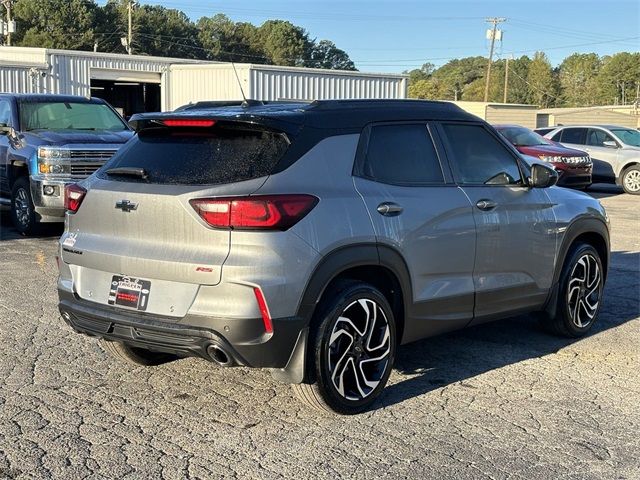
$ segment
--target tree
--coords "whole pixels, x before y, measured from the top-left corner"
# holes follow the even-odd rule
[[[576,53],[565,58],[559,67],[559,80],[563,99],[565,106],[572,107],[577,107],[595,105],[597,102],[598,89],[597,88],[597,78],[601,65],[601,60],[595,53],[583,54]]]
[[[212,17],[201,17],[197,23],[199,40],[206,51],[207,58],[213,60],[252,63],[266,63],[264,51],[258,47],[257,35],[258,35],[257,27],[249,23],[241,22],[236,23],[223,14],[218,14]]]
[[[402,72],[409,75],[409,85],[413,84],[419,81],[429,79],[433,73],[436,69],[435,65],[428,62],[423,64],[421,68]]]
[[[635,100],[637,84],[640,84],[640,53],[621,52],[609,57],[602,58],[602,66],[596,79],[598,94],[598,103],[603,104],[610,104],[631,103]]]
[[[93,28],[98,7],[93,1],[85,0],[21,0],[16,3],[13,11],[15,19],[18,25],[18,32],[14,37],[15,45],[35,47],[88,50],[92,48],[94,39]]]
[[[440,80],[432,78],[427,79],[422,79],[409,84],[408,91],[408,96],[411,98],[433,100],[445,99],[447,88]]]
[[[347,70],[356,70],[355,66],[353,62],[345,51],[340,49],[332,42],[328,40],[322,40],[310,48],[310,58],[305,62],[306,66],[317,68]]]
[[[543,52],[536,52],[530,63],[527,78],[527,82],[530,88],[531,96],[531,101],[543,108],[554,105],[557,99],[558,94],[552,68],[546,56]]]
[[[306,59],[310,58],[310,53],[313,47],[313,44],[305,30],[290,23],[291,22],[280,20],[268,20],[261,25],[258,29],[257,40],[262,48],[269,62],[264,62],[278,65],[291,66],[303,66]],[[259,48],[259,46],[254,44],[253,48]]]

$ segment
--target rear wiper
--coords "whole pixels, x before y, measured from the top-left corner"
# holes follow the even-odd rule
[[[149,177],[145,169],[137,167],[115,167],[106,170],[107,175],[112,175],[131,176],[140,178],[147,181]]]

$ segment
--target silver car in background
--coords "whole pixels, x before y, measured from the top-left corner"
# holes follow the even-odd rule
[[[100,338],[104,349],[124,361],[148,366],[191,355],[223,365],[269,368],[276,379],[293,384],[298,397],[315,408],[347,414],[357,413],[370,406],[387,383],[399,344],[525,312],[540,312],[543,324],[555,333],[578,338],[591,330],[600,308],[609,259],[609,223],[600,202],[582,193],[556,187],[557,173],[546,165],[525,163],[515,149],[488,124],[448,102],[355,100],[244,105],[135,116],[137,135],[93,176],[67,189],[66,229],[60,240],[59,309],[64,320],[78,332]]]
[[[547,133],[545,137],[569,147],[583,150],[589,153],[593,162],[593,182],[600,182],[615,183],[623,187],[626,193],[640,195],[640,131],[626,127],[611,125],[577,125],[559,127]]]

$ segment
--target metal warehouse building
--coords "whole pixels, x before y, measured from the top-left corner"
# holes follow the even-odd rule
[[[489,123],[494,124],[517,124],[531,129],[536,128],[536,116],[538,109],[536,105],[501,103],[485,102],[463,101],[453,102],[464,110],[483,119]]]
[[[235,64],[171,58],[20,47],[0,47],[0,92],[68,94],[99,97],[108,101],[126,115],[147,111],[172,110],[187,103],[202,100],[242,100],[241,85],[246,96],[257,100],[377,98],[395,99],[406,97],[407,79],[406,75],[384,74],[247,64]]]
[[[630,105],[626,106],[606,106],[571,108],[551,108],[539,110],[537,116],[537,127],[543,127],[559,125],[581,125],[604,124],[611,124],[634,128],[640,128],[640,110],[637,106]]]

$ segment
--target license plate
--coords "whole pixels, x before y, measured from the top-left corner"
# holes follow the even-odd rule
[[[110,305],[116,305],[136,309],[142,311],[146,310],[150,291],[151,282],[126,276],[114,275],[111,282],[108,303]]]

